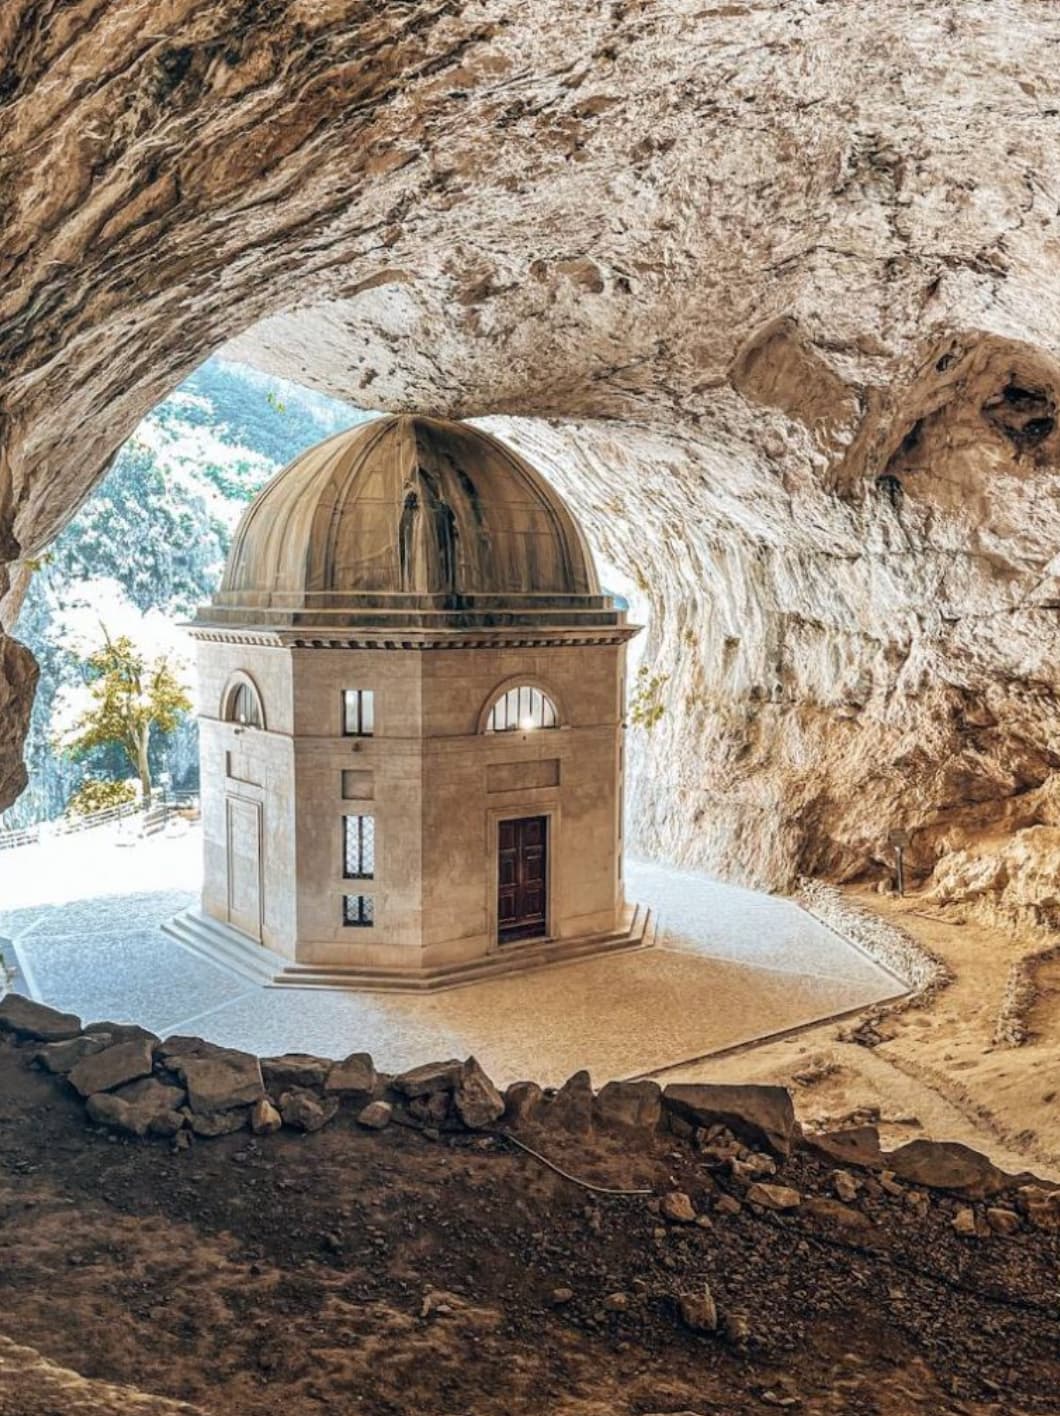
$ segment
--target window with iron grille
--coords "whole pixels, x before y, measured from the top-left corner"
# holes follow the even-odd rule
[[[345,815],[343,819],[344,845],[344,877],[351,879],[370,879],[374,877],[374,815]]]
[[[345,895],[343,899],[343,925],[354,927],[371,927],[374,923],[374,900],[372,896],[360,895]]]
[[[372,690],[348,689],[343,692],[343,735],[365,737],[374,735],[374,694]]]
[[[486,724],[486,732],[497,732],[554,728],[558,725],[555,705],[549,697],[540,690],[527,684],[507,690],[493,705]]]

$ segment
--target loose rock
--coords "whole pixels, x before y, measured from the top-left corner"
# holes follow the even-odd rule
[[[79,1060],[99,1052],[112,1045],[113,1040],[107,1033],[97,1035],[83,1035],[64,1041],[47,1044],[36,1053],[34,1059],[41,1067],[55,1075],[66,1075]]]
[[[284,1124],[308,1132],[315,1132],[328,1123],[337,1113],[339,1103],[337,1097],[322,1098],[307,1090],[295,1088],[283,1094],[279,1099],[279,1108]]]
[[[329,1059],[324,1059],[310,1054],[288,1053],[279,1056],[261,1059],[261,1072],[265,1087],[273,1096],[294,1088],[306,1088],[323,1087],[335,1064]]]
[[[442,1092],[450,1092],[455,1088],[461,1072],[463,1064],[455,1058],[445,1062],[430,1063],[410,1070],[393,1078],[391,1085],[396,1091],[409,1098],[414,1098]]]
[[[260,1098],[250,1109],[249,1117],[251,1130],[256,1135],[264,1135],[273,1134],[281,1129],[283,1122],[281,1114],[273,1104],[266,1098]]]
[[[382,1130],[390,1124],[392,1117],[392,1109],[389,1103],[381,1100],[376,1100],[371,1102],[360,1111],[356,1118],[358,1124],[369,1129]]]
[[[18,994],[10,993],[0,999],[0,1033],[10,1033],[20,1040],[51,1042],[74,1038],[82,1032],[81,1020],[74,1015],[63,1013]]]
[[[69,1071],[68,1080],[82,1096],[87,1097],[96,1093],[111,1091],[123,1084],[151,1074],[154,1060],[154,1044],[147,1040],[136,1040],[107,1047],[100,1051],[83,1057]]]
[[[201,1114],[211,1115],[238,1107],[251,1105],[266,1094],[259,1060],[252,1054],[202,1043],[200,1050],[190,1053],[173,1053],[168,1043],[163,1053],[164,1061],[185,1081],[191,1109]]]
[[[704,1332],[715,1332],[718,1327],[718,1314],[715,1300],[708,1285],[704,1285],[701,1290],[693,1294],[686,1294],[679,1297],[678,1304],[681,1320],[691,1331]]]
[[[797,1208],[803,1202],[799,1192],[787,1186],[758,1182],[751,1186],[746,1196],[748,1202],[770,1210],[781,1211]]]
[[[783,1156],[789,1155],[796,1132],[796,1123],[791,1096],[785,1088],[777,1086],[673,1083],[663,1091],[663,1108],[693,1126],[723,1125],[752,1145],[761,1146]]]
[[[369,1053],[359,1052],[351,1054],[344,1059],[333,1064],[327,1074],[325,1085],[325,1092],[345,1096],[370,1098],[376,1087],[377,1075],[372,1058]]]
[[[505,1113],[505,1099],[474,1057],[469,1057],[463,1065],[454,1093],[454,1106],[464,1125],[471,1129],[481,1129],[491,1126]]]
[[[657,1083],[645,1079],[644,1081],[613,1081],[606,1083],[594,1099],[593,1107],[595,1123],[603,1129],[651,1135],[658,1128],[662,1113],[661,1091]]]
[[[1009,1237],[1020,1229],[1020,1218],[1016,1212],[1005,1208],[997,1207],[991,1207],[986,1210],[986,1218],[990,1227],[995,1233]]]
[[[666,1193],[662,1198],[660,1204],[660,1212],[666,1219],[676,1223],[694,1223],[696,1216],[696,1212],[688,1195],[680,1191]]]

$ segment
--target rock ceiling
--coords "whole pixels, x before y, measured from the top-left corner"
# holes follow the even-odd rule
[[[635,821],[640,846],[777,886],[808,870],[843,877],[879,862],[888,825],[914,828],[916,869],[1018,828],[1052,849],[1060,590],[1060,9],[1050,0],[771,0],[761,3],[357,3],[334,0],[10,0],[0,16],[0,556],[13,572],[6,613],[10,630],[24,569],[95,483],[141,416],[215,348],[367,406],[484,417],[554,477],[607,555],[636,579],[651,607],[651,657],[665,680],[666,713],[642,746]],[[0,637],[0,804],[14,795],[32,664]]]

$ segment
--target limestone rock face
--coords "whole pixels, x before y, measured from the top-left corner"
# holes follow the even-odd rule
[[[887,828],[909,828],[914,878],[970,842],[1060,823],[1054,796],[1060,589],[1060,281],[1055,214],[1060,158],[1054,135],[1056,7],[871,0],[860,6],[519,6],[239,6],[232,0],[172,0],[163,26],[144,25],[142,5],[71,0],[57,24],[31,22],[30,0],[13,0],[0,18],[5,95],[0,146],[4,216],[0,271],[0,722],[0,806],[21,788],[18,752],[32,691],[33,664],[8,636],[28,567],[96,480],[141,416],[215,347],[372,408],[480,417],[554,478],[600,549],[639,586],[663,712],[652,731],[633,730],[633,846],[758,883],[785,887],[802,871],[843,879],[885,867]]]
[[[0,1410],[26,1416],[51,1416],[59,1410],[78,1416],[206,1416],[202,1408],[123,1386],[85,1377],[48,1360],[35,1350],[18,1344],[6,1337],[0,1337]]]

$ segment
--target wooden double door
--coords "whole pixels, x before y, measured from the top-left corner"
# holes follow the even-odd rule
[[[500,943],[541,936],[547,933],[548,869],[548,818],[544,816],[499,821],[498,900],[498,934]]]

